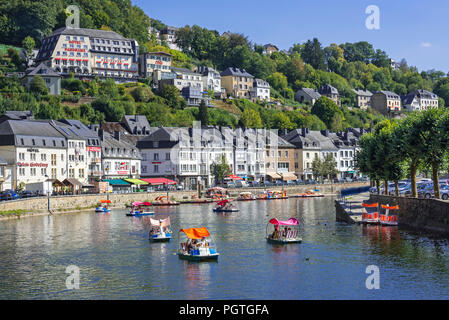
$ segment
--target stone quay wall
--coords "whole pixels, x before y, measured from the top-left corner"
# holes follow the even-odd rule
[[[88,194],[84,195],[60,196],[50,197],[50,209],[52,213],[87,210],[94,208],[100,201],[107,198],[106,194]],[[23,216],[29,214],[48,213],[48,197],[37,197],[8,201],[0,202],[0,212],[6,212],[20,210],[25,212]],[[165,191],[160,192],[138,193],[126,193],[122,194],[110,193],[109,198],[111,202],[110,208],[123,208],[135,201],[154,201],[155,197],[167,195]],[[309,185],[291,186],[284,187],[288,195],[292,195],[316,188],[322,193],[327,194],[334,194],[343,189],[367,185],[367,183],[346,183],[342,184]],[[249,191],[254,193],[265,190],[281,190],[283,187],[270,187],[268,188],[243,188],[227,189],[231,197],[238,197],[239,193]],[[187,200],[197,193],[196,191],[169,191],[169,197],[177,201]]]
[[[403,226],[412,229],[437,233],[449,234],[449,201],[445,201],[436,199],[426,199],[380,195],[370,194],[370,202],[377,202],[380,204],[399,205],[398,220],[399,226]]]

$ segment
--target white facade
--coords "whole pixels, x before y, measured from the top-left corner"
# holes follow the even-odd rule
[[[260,79],[255,79],[252,91],[252,97],[261,101],[265,101],[270,102],[270,86],[268,82],[264,80]]]

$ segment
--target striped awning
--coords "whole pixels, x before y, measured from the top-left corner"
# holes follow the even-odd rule
[[[293,173],[282,173],[282,180],[285,181],[296,180],[299,178]]]
[[[281,176],[279,174],[275,173],[267,173],[267,175],[273,179],[281,179]]]
[[[121,179],[111,179],[109,180],[104,180],[104,182],[108,182],[110,186],[111,185],[114,186],[114,185],[117,186],[128,186],[131,184]]]
[[[145,181],[138,179],[124,179],[125,181],[130,183],[134,185],[148,185],[149,183]]]

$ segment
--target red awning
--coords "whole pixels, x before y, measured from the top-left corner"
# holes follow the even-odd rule
[[[244,180],[242,178],[236,175],[229,175],[227,176],[233,180]]]
[[[177,184],[177,182],[169,179],[163,178],[149,178],[145,179],[139,179],[146,182],[147,182],[152,185],[173,185]]]
[[[62,60],[59,58],[55,58],[55,60]]]

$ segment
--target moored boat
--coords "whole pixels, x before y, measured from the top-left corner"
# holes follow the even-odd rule
[[[162,219],[157,220],[155,219],[150,218],[150,222],[152,227],[149,234],[150,238],[150,241],[157,242],[163,242],[170,241],[170,240],[172,236],[172,232],[170,226],[170,217],[167,218],[162,220]]]
[[[281,221],[275,218],[273,218],[268,222],[266,230],[266,236],[267,242],[275,244],[301,243],[302,239],[299,235],[299,221],[295,218],[291,218],[286,221]],[[269,230],[271,225],[274,227],[272,232]]]
[[[286,195],[286,191],[270,190],[271,191],[267,191],[267,196],[266,200],[281,200],[290,198]]]
[[[111,209],[109,209],[108,204],[111,204],[111,201],[109,200],[100,200],[100,204],[96,207],[95,212],[100,213],[107,213],[111,211]]]
[[[144,216],[154,215],[154,212],[150,210],[150,207],[152,204],[148,202],[135,202],[132,204],[132,208],[130,212],[125,215],[128,216],[133,216],[137,217]]]
[[[236,212],[240,211],[231,203],[231,200],[223,200],[219,202],[218,202],[216,207],[212,210],[215,212]]]
[[[178,250],[178,258],[191,261],[203,261],[218,260],[219,254],[216,249],[214,242],[209,232],[205,227],[198,228],[182,229],[179,232],[180,246]],[[182,240],[182,235],[186,236],[184,236]]]
[[[153,206],[172,206],[179,205],[179,202],[169,200],[168,196],[158,196],[152,203]]]
[[[304,193],[299,193],[292,197],[301,198],[307,198],[320,197],[324,197],[324,194],[322,194],[313,190],[309,190]]]
[[[392,211],[399,210],[399,206],[389,206],[388,204],[386,205],[382,205],[381,208],[385,210],[385,214],[381,214],[380,217],[380,224],[383,226],[397,226],[398,224],[398,216],[396,215],[390,215],[390,211],[392,210],[394,210]]]
[[[370,203],[362,202],[362,207],[364,207],[366,211],[366,213],[362,213],[362,223],[367,224],[379,224],[379,216],[378,203]]]
[[[256,200],[256,196],[253,193],[249,192],[241,192],[236,200],[239,201],[251,201]]]

